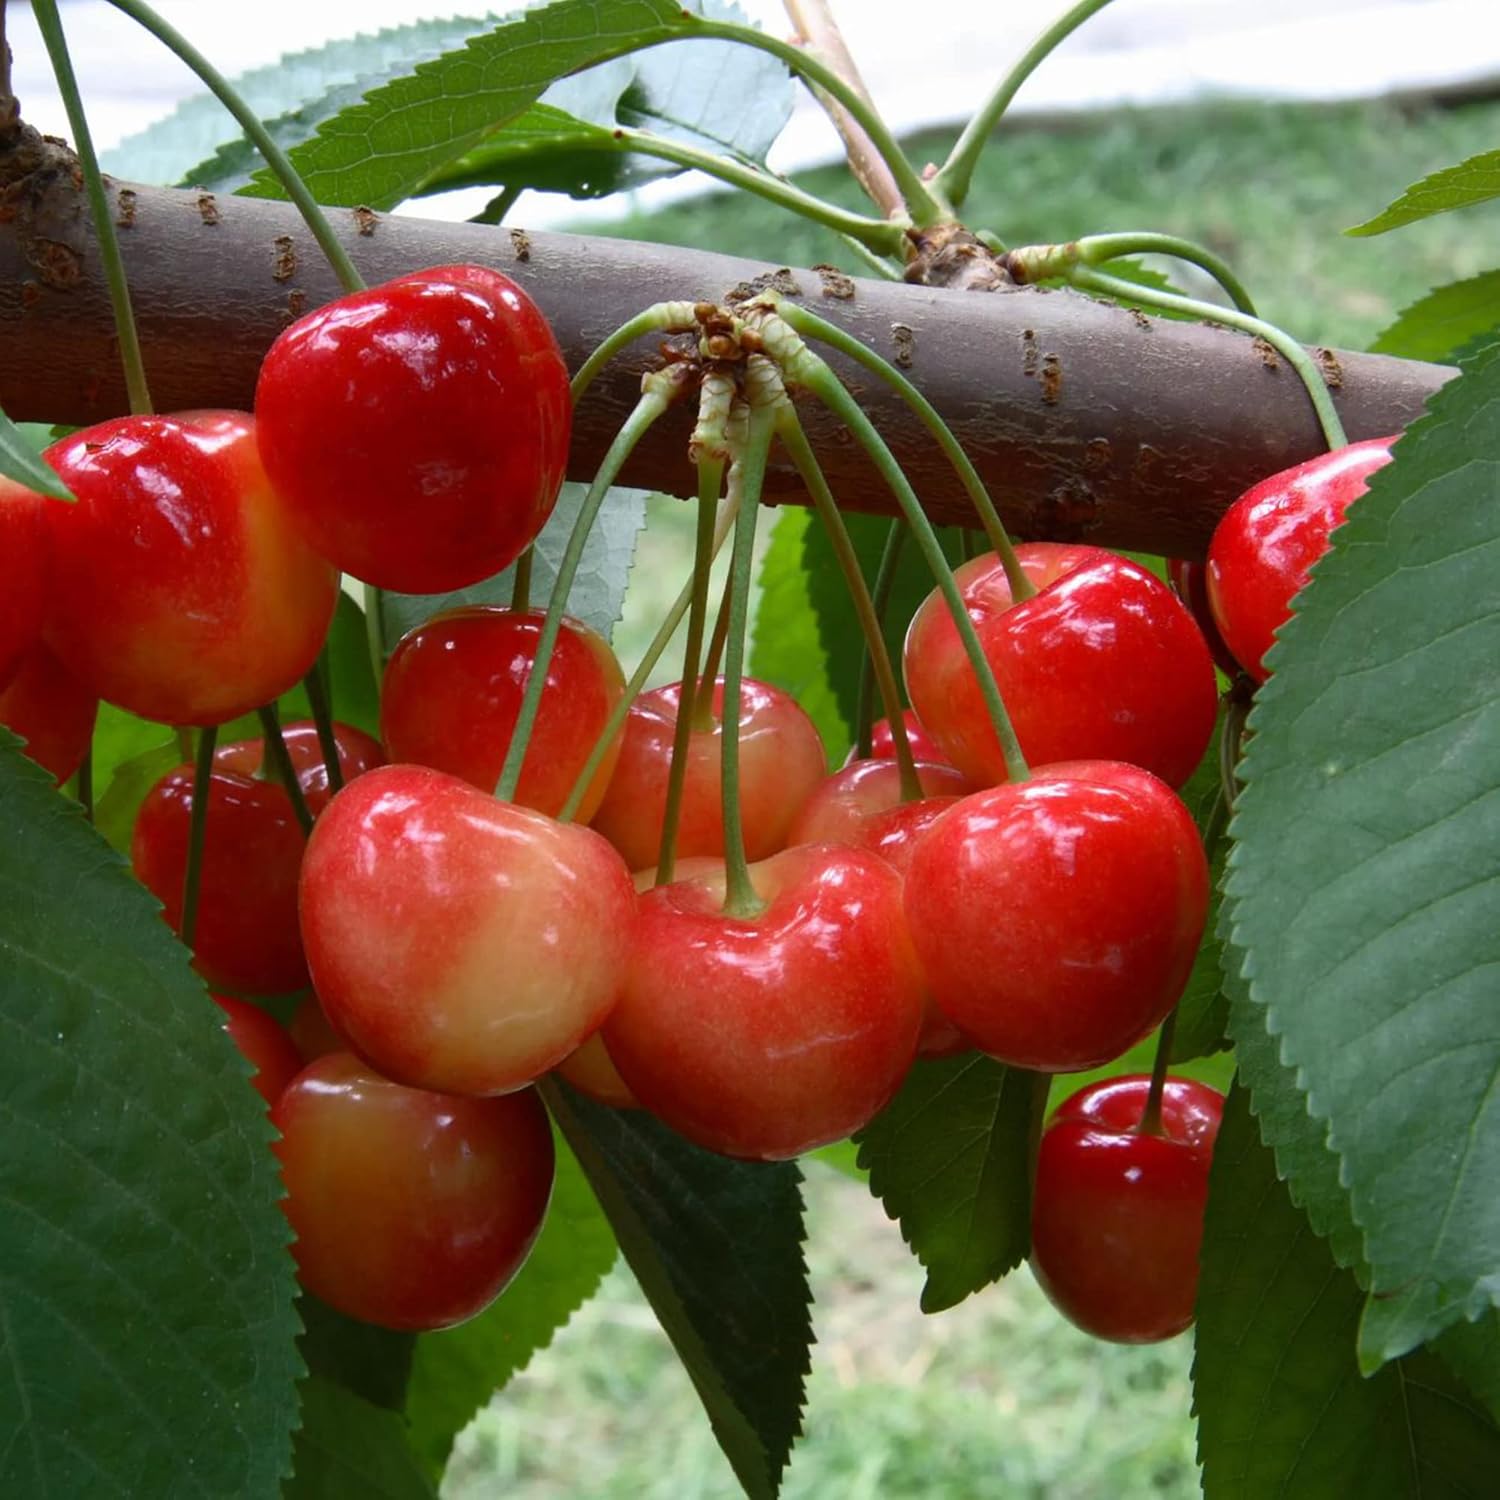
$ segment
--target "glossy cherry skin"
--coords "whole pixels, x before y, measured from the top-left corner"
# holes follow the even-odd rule
[[[1006,575],[994,553],[972,560],[954,573],[1028,762],[1033,767],[1075,759],[1112,759],[1139,765],[1176,787],[1188,781],[1209,743],[1217,711],[1217,683],[1207,646],[1190,615],[1166,584],[1136,564],[1100,548],[1030,542],[1015,549],[1037,594],[1014,605]],[[947,604],[936,590],[920,607],[908,630],[904,654],[907,689],[924,725],[946,754],[977,786],[1005,780],[1004,761]]]
[[[0,723],[27,741],[23,752],[52,774],[60,784],[76,773],[91,744],[99,700],[60,664],[51,650],[40,642],[20,660],[7,685],[0,692]]]
[[[350,1317],[398,1330],[420,1331],[453,1326],[485,1309],[521,1268],[542,1225],[554,1180],[554,1145],[546,1112],[533,1089],[496,1099],[467,1098],[407,1088],[387,1080],[349,1053],[334,1053],[310,1065],[284,1090],[272,1112],[287,1196],[282,1205],[296,1235],[292,1249],[303,1286]]]
[[[47,500],[12,481],[0,476],[0,692],[8,685],[23,659],[40,642],[49,582],[48,532],[44,510]]]
[[[616,852],[594,832],[495,799],[453,776],[423,767],[396,764],[367,774],[334,799],[314,830],[303,866],[300,896],[302,930],[314,984],[330,1021],[380,1072],[412,1086],[466,1094],[501,1094],[521,1087],[556,1065],[599,1027],[618,996],[634,917],[634,894],[628,873]]]
[[[904,709],[902,716],[914,761],[926,764],[948,764],[946,756],[921,723],[912,709]],[[890,718],[879,718],[872,724],[870,759],[895,760],[894,732]],[[845,765],[853,764],[858,757],[855,745],[846,758]]]
[[[196,967],[212,985],[247,994],[281,994],[303,987],[308,980],[296,909],[298,877],[306,842],[288,796],[279,784],[259,778],[264,742],[255,739],[219,747],[214,756],[193,947]],[[132,835],[131,860],[137,877],[162,902],[167,923],[180,933],[194,788],[194,767],[183,765],[161,778],[143,800]],[[285,727],[283,737],[310,812],[317,816],[328,802],[327,775],[314,725],[294,723]],[[362,732],[341,724],[334,727],[346,782],[383,760],[379,744]]]
[[[894,760],[868,759],[851,762],[823,780],[799,812],[788,837],[789,845],[825,842],[850,843],[869,848],[866,837],[872,821],[902,804],[899,767]],[[950,765],[917,763],[917,776],[924,798],[957,798],[975,790],[964,776]]]
[[[905,907],[911,934],[937,1005],[976,1046],[1005,1063],[1046,1072],[1082,1071],[1105,1064],[1148,1034],[1176,1003],[1189,975],[1205,923],[1209,881],[1203,848],[1189,811],[1167,785],[1135,767],[1107,761],[1045,767],[1026,782],[991,788],[958,802],[919,841],[907,875]]]
[[[1167,564],[1168,576],[1172,587],[1192,615],[1204,638],[1216,667],[1227,676],[1233,678],[1241,671],[1240,665],[1224,641],[1213,616],[1209,600],[1206,564],[1182,559],[1168,559]]]
[[[1223,1109],[1223,1096],[1204,1083],[1168,1077],[1162,1097],[1161,1135],[1138,1132],[1149,1091],[1149,1077],[1133,1074],[1090,1085],[1064,1101],[1042,1136],[1033,1195],[1031,1269],[1053,1303],[1076,1325],[1099,1338],[1128,1343],[1155,1342],[1181,1333],[1193,1320],[1210,1163]]]
[[[393,761],[431,766],[458,776],[484,791],[493,792],[508,751],[541,634],[545,613],[478,606],[441,613],[403,636],[387,664],[382,692],[381,733]],[[565,618],[558,633],[514,802],[552,816],[560,812],[595,743],[624,693],[624,673],[605,639],[580,621]],[[577,810],[577,821],[587,822],[598,808],[619,753],[618,733]]]
[[[47,503],[52,547],[53,592],[47,626],[48,639],[67,668],[97,695],[144,718],[172,724],[218,724],[274,699],[304,677],[320,650],[337,601],[335,572],[304,542],[261,465],[253,418],[238,412],[203,412],[170,417],[126,417],[99,424],[55,443],[44,455],[77,497],[77,504]]]
[[[1231,653],[1258,683],[1270,674],[1262,661],[1278,629],[1291,615],[1291,600],[1309,580],[1312,565],[1326,552],[1332,530],[1343,521],[1348,505],[1366,491],[1369,475],[1390,461],[1394,436],[1355,443],[1269,477],[1242,494],[1221,518],[1210,544],[1207,567],[1208,597],[1213,616]]]
[[[826,755],[816,727],[794,699],[777,687],[745,678],[740,709],[740,799],[747,858],[757,862],[785,847],[796,815],[827,773]],[[615,772],[593,824],[620,852],[633,871],[657,864],[681,685],[673,684],[642,694],[631,707]],[[692,730],[676,846],[677,856],[724,855],[721,762],[724,692],[721,677],[712,690],[712,728]]]
[[[560,1062],[555,1071],[576,1089],[601,1103],[620,1109],[639,1109],[640,1102],[620,1075],[609,1054],[602,1036],[596,1032],[577,1049]]]
[[[213,999],[225,1013],[223,1027],[255,1070],[251,1082],[269,1106],[274,1105],[283,1090],[304,1067],[303,1059],[289,1034],[269,1013],[245,1001],[213,994]]]
[[[277,337],[262,363],[255,400],[266,466],[314,547],[341,569],[376,586],[412,593],[436,593],[465,587],[504,569],[535,537],[551,514],[564,474],[572,418],[568,374],[550,327],[528,295],[502,273],[475,264],[433,267],[336,300],[298,320]]]
[[[785,1159],[845,1136],[867,1123],[894,1095],[914,1058],[922,1018],[923,990],[900,909],[901,879],[884,861],[850,847],[819,845],[790,849],[752,867],[752,880],[766,908],[754,918],[723,914],[724,878],[697,877],[643,893],[622,996],[604,1029],[606,1047],[621,1075],[641,1103],[686,1137],[714,1151],[749,1159]]]

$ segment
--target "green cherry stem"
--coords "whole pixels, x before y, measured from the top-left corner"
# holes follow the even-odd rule
[[[516,722],[494,794],[503,801],[513,800],[521,775],[566,604],[590,532],[611,486],[638,441],[681,392],[684,366],[672,366],[643,378],[641,397],[615,436],[587,493],[561,559]]]
[[[1294,368],[1306,388],[1328,447],[1333,450],[1347,445],[1347,438],[1323,375],[1307,351],[1284,331],[1265,321],[1234,310],[1138,284],[1080,265],[1068,273],[1067,280],[1074,286],[1113,297],[1184,313],[1250,333],[1271,345]]]
[[[909,531],[904,520],[898,517],[890,522],[877,570],[873,593],[874,607],[883,632],[900,560]],[[867,649],[863,656],[857,690],[855,717],[857,759],[869,759],[873,748],[873,722],[874,665],[872,655]]]
[[[180,938],[185,947],[192,948],[196,925],[207,818],[218,730],[217,726],[210,726],[199,731],[195,760],[193,799],[190,813],[188,849],[184,881]]]
[[[637,314],[606,337],[593,351],[571,380],[571,396],[575,408],[599,373],[616,355],[638,339],[653,333],[681,333],[696,329],[695,304],[681,300],[654,304]]]
[[[533,568],[534,544],[525,549],[516,560],[514,571],[510,602],[510,609],[518,613],[529,611]]]
[[[328,670],[328,648],[326,643],[318,660],[305,676],[304,683],[331,792],[336,794],[345,784],[324,673]]]
[[[938,412],[912,382],[887,361],[838,326],[802,307],[773,296],[764,304],[773,307],[787,325],[803,336],[816,338],[849,357],[890,385],[916,414],[949,459],[977,511],[991,545],[1000,560],[1016,603],[1033,596],[1036,591],[1023,569],[991,497],[975,467]]]
[[[946,160],[928,186],[944,200],[957,207],[962,205],[970,188],[973,172],[988,140],[1020,88],[1047,56],[1078,27],[1108,4],[1111,0],[1080,0],[1041,33],[1006,74],[990,97],[965,127]]]
[[[153,410],[118,236],[69,53],[56,0],[34,0],[33,9],[66,111],[81,170],[109,294],[131,410],[134,415],[148,414]]]
[[[699,674],[699,685],[694,694],[691,717],[695,728],[703,732],[710,732],[713,726],[713,688],[717,679],[731,623],[731,603],[733,588],[732,572],[725,580],[723,592],[716,615],[714,628]],[[730,485],[735,499],[737,516],[740,508],[739,482],[742,477],[738,468],[731,468]]]
[[[1019,782],[1028,779],[1029,770],[990,665],[986,660],[959,590],[935,532],[907,478],[877,430],[828,365],[805,345],[778,334],[770,321],[761,328],[788,381],[808,389],[843,421],[871,458],[893,492],[949,608],[1001,748],[1009,780]]]
[[[262,727],[264,765],[270,776],[286,791],[298,822],[305,836],[312,833],[313,820],[285,744],[277,705],[273,702],[262,706],[256,711]]]
[[[1161,1115],[1162,1097],[1176,1029],[1178,1010],[1175,1006],[1162,1023],[1159,1033],[1147,1098],[1141,1119],[1136,1128],[1136,1133],[1160,1136],[1164,1135]]]
[[[851,598],[865,640],[866,658],[878,683],[883,707],[891,726],[902,802],[918,801],[923,795],[902,712],[902,703],[891,659],[884,639],[881,618],[860,567],[859,558],[826,479],[790,401],[778,409],[776,432],[812,497],[817,514],[825,528]]]
[[[1083,237],[1076,244],[1081,262],[1086,265],[1097,266],[1122,256],[1149,253],[1165,254],[1198,266],[1215,280],[1239,311],[1251,317],[1257,316],[1254,304],[1242,282],[1224,259],[1206,247],[1173,235],[1150,232],[1121,232]]]
[[[166,46],[193,71],[233,117],[259,152],[301,215],[347,293],[363,289],[365,284],[322,210],[304,184],[299,173],[234,87],[186,38],[142,0],[108,0],[117,9],[134,20]]]

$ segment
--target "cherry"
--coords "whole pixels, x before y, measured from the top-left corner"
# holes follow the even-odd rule
[[[609,1054],[601,1035],[596,1032],[557,1065],[556,1071],[572,1086],[595,1100],[615,1108],[628,1109],[640,1108],[640,1102],[620,1075]]]
[[[850,843],[869,848],[872,826],[879,823],[881,832],[873,836],[878,839],[889,832],[882,816],[902,805],[899,767],[892,759],[853,760],[822,782],[799,811],[788,836],[789,845],[823,842]],[[942,798],[954,800],[975,790],[967,779],[951,765],[918,763],[916,769],[924,801]]]
[[[785,847],[795,817],[826,774],[826,756],[818,730],[802,708],[782,689],[744,678],[740,711],[740,789],[747,858],[757,862]],[[631,707],[615,771],[593,824],[621,853],[633,871],[654,865],[658,857],[681,684],[673,684],[642,694]],[[721,745],[724,696],[722,677],[714,683],[709,727],[692,729],[676,847],[678,856],[723,855]]]
[[[385,671],[381,710],[382,735],[393,761],[433,766],[492,793],[500,775],[535,658],[545,613],[478,606],[443,612],[408,633],[397,646]],[[624,675],[605,639],[582,622],[565,618],[557,638],[514,802],[553,815],[561,811],[576,778],[624,692]],[[618,734],[576,811],[579,822],[589,821],[603,797],[619,747]]]
[[[724,913],[724,876],[700,876],[653,889],[639,897],[637,925],[620,1000],[604,1027],[605,1046],[624,1080],[642,1104],[683,1135],[714,1151],[750,1159],[784,1159],[846,1136],[873,1118],[899,1087],[915,1054],[922,1013],[922,986],[901,912],[901,878],[882,860],[850,847],[819,845],[791,849],[751,867],[751,878],[765,909],[752,917]]]
[[[330,1053],[349,1050],[349,1041],[339,1035],[328,1019],[316,994],[308,994],[298,1005],[289,1023],[288,1031],[303,1063],[307,1064]]]
[[[906,878],[905,909],[913,940],[937,1005],[978,1048],[1009,1064],[1049,1072],[1083,1071],[1109,1062],[1151,1031],[1175,1004],[1188,978],[1206,919],[1209,881],[1203,848],[1189,811],[1165,783],[1132,765],[1081,761],[1043,768],[1025,782],[1003,784],[961,800],[934,823],[917,844]]]
[[[1015,549],[1037,594],[1015,605],[1004,570],[994,553],[964,563],[955,573],[971,619],[1012,719],[1025,757],[1032,766],[1079,759],[1112,759],[1139,765],[1176,787],[1189,780],[1209,743],[1217,711],[1217,686],[1209,652],[1191,617],[1166,584],[1133,562],[1099,548],[1032,542]],[[935,590],[914,615],[905,642],[905,673],[913,706],[949,759],[978,786],[1005,780],[1003,757],[946,601]]]
[[[48,501],[7,478],[0,477],[0,692],[11,682],[23,659],[40,641],[48,589],[48,534],[44,508]]]
[[[1331,531],[1343,521],[1348,505],[1366,491],[1369,475],[1390,461],[1395,436],[1357,442],[1266,478],[1239,497],[1221,518],[1210,544],[1207,568],[1208,598],[1215,621],[1235,659],[1260,683],[1270,674],[1262,661],[1278,629],[1291,615],[1291,599],[1308,582],[1313,564],[1327,551]]]
[[[927,764],[947,764],[947,758],[912,710],[907,707],[902,715],[911,752],[915,761]],[[895,740],[893,727],[889,718],[880,718],[872,724],[870,759],[895,760]],[[856,745],[849,753],[844,764],[853,764],[858,757]]]
[[[7,685],[0,690],[0,722],[27,741],[24,753],[52,774],[61,784],[78,770],[90,746],[98,709],[98,699],[62,667],[50,649],[39,643],[19,661]]]
[[[1167,563],[1168,576],[1172,587],[1192,615],[1202,634],[1215,664],[1227,676],[1234,679],[1241,670],[1240,665],[1224,641],[1213,616],[1209,599],[1206,564],[1180,559],[1169,559]]]
[[[195,965],[211,985],[247,994],[284,994],[307,984],[307,973],[298,923],[297,884],[306,841],[286,791],[277,783],[259,778],[264,742],[257,740],[224,745],[216,751],[210,785],[194,944]],[[132,835],[131,860],[137,877],[162,902],[167,922],[180,933],[194,791],[194,768],[185,764],[159,780],[141,804]],[[328,781],[314,725],[289,724],[282,733],[308,809],[316,816],[328,802]],[[343,774],[348,781],[384,760],[378,743],[360,731],[341,724],[334,727]]]
[[[315,547],[341,569],[373,585],[410,593],[436,593],[465,587],[502,570],[534,539],[553,509],[564,474],[570,434],[571,404],[567,371],[549,326],[529,296],[505,275],[481,265],[447,265],[423,270],[330,302],[291,325],[274,341],[261,366],[255,401],[266,467]]]
[[[336,574],[301,539],[261,466],[253,418],[235,412],[202,412],[169,417],[130,416],[98,424],[55,443],[44,456],[77,496],[77,504],[46,503],[52,547],[53,592],[47,637],[67,668],[96,695],[144,718],[172,724],[216,725],[273,700],[304,677],[322,645],[337,599]]]
[[[1223,1097],[1205,1083],[1168,1077],[1161,1096],[1160,1133],[1140,1129],[1150,1089],[1150,1077],[1132,1074],[1089,1085],[1062,1103],[1042,1137],[1033,1192],[1031,1265],[1036,1279],[1056,1306],[1077,1326],[1100,1338],[1133,1344],[1167,1339],[1189,1327],[1193,1319],[1210,1163],[1223,1108]]]
[[[496,1099],[473,1099],[406,1088],[380,1076],[349,1053],[335,1053],[310,1064],[286,1088],[271,1111],[287,1194],[283,1207],[296,1235],[292,1249],[303,1286],[349,1316],[396,1330],[419,1331],[453,1326],[485,1309],[521,1268],[544,1219],[554,1179],[554,1145],[546,1112],[533,1089]]]
[[[317,823],[303,863],[300,896],[302,930],[314,985],[333,1026],[387,1076],[416,1087],[469,1094],[497,1094],[520,1088],[557,1064],[599,1027],[618,996],[632,927],[634,895],[628,873],[616,852],[593,831],[505,803],[447,774],[424,767],[398,765],[374,770],[344,789]]]
[[[245,1001],[213,994],[212,998],[225,1013],[223,1027],[255,1069],[251,1082],[269,1106],[275,1104],[282,1091],[301,1070],[305,1064],[291,1036],[269,1013]]]

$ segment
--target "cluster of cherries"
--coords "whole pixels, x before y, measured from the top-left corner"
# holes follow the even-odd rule
[[[693,693],[673,877],[656,882],[682,686],[642,694],[592,774],[587,765],[626,689],[606,641],[577,621],[563,621],[514,797],[494,796],[543,631],[540,611],[480,606],[441,613],[401,639],[384,670],[379,741],[336,724],[336,766],[313,724],[216,750],[203,808],[201,873],[187,892],[194,803],[206,790],[187,766],[158,782],[138,813],[131,862],[190,945],[272,1107],[303,1284],[350,1315],[399,1329],[445,1327],[482,1309],[522,1263],[544,1216],[554,1170],[550,1126],[534,1085],[553,1071],[616,1108],[646,1108],[698,1145],[744,1159],[786,1159],[861,1129],[891,1100],[915,1058],[975,1048],[1014,1066],[1060,1074],[1104,1065],[1157,1028],[1183,992],[1202,934],[1210,889],[1203,845],[1178,789],[1201,761],[1216,723],[1217,680],[1205,635],[1173,590],[1137,564],[1097,548],[1038,543],[1017,548],[1025,592],[992,554],[961,567],[956,580],[1032,771],[1013,781],[949,608],[936,591],[910,623],[903,664],[912,711],[833,776],[809,716],[775,686],[747,681],[735,706],[718,679]],[[339,572],[412,594],[463,588],[508,566],[548,519],[563,474],[570,423],[567,371],[544,320],[508,278],[480,267],[441,267],[340,299],[292,325],[265,357],[254,412],[123,418],[76,433],[47,450],[75,505],[0,488],[0,716],[62,780],[86,750],[97,698],[171,725],[215,725],[277,698],[313,668],[336,602]],[[1190,1322],[1208,1162],[1222,1100],[1201,1084],[1126,1077],[1075,1094],[1044,1133],[1034,1195],[1033,1262],[1040,1281],[1074,1321],[1108,1338],[1165,1338]],[[1253,674],[1311,560],[1389,442],[1356,447],[1264,482],[1226,516],[1209,561],[1207,593],[1231,658]],[[752,892],[726,874],[719,751],[726,712],[739,722],[739,809]],[[240,998],[309,990],[289,1030]],[[906,798],[893,735],[907,734],[921,795]]]

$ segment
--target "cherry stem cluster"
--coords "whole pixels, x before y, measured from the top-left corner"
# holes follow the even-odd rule
[[[328,649],[326,644],[318,660],[305,676],[304,682],[331,791],[336,794],[345,784],[324,673],[327,669]]]
[[[199,731],[195,760],[193,792],[189,823],[189,837],[179,933],[183,945],[192,949],[196,925],[209,803],[218,731],[217,726],[210,726]]]
[[[910,531],[901,517],[890,522],[877,569],[872,601],[883,632],[901,556]],[[871,755],[873,746],[873,704],[875,671],[873,654],[867,650],[862,660],[856,699],[855,722],[857,758],[864,759]]]
[[[262,706],[257,711],[263,733],[263,764],[271,779],[275,780],[286,792],[298,822],[305,836],[311,836],[313,821],[285,743],[277,707],[274,702]]]

